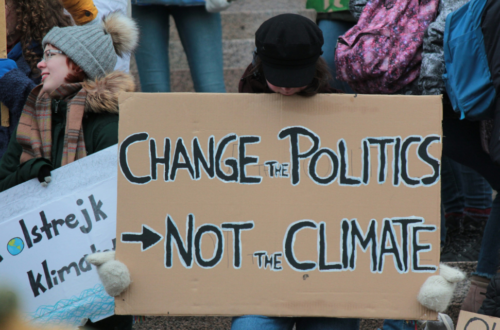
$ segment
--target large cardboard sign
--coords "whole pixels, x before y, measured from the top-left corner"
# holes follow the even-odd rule
[[[121,314],[152,315],[234,315],[251,314],[291,316],[328,316],[417,319],[435,319],[436,315],[423,308],[416,299],[419,288],[428,277],[436,273],[439,261],[441,101],[440,97],[321,95],[308,98],[299,96],[226,94],[151,94],[129,93],[121,96],[120,109],[117,237],[117,258],[129,266],[133,282],[129,290],[116,299],[116,313]]]
[[[473,313],[465,311],[460,311],[458,322],[455,330],[494,330],[500,323],[500,318],[492,317],[480,314]]]
[[[47,188],[42,188],[37,178],[0,193],[0,285],[7,285],[17,292],[22,303],[22,311],[25,317],[35,323],[67,324],[78,326],[89,318],[95,321],[114,314],[114,299],[107,295],[98,277],[95,267],[86,262],[84,256],[94,252],[114,249],[116,225],[116,145],[107,149],[60,168],[52,172],[52,181]]]

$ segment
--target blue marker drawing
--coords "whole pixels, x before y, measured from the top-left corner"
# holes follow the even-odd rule
[[[20,254],[24,249],[24,242],[21,238],[17,237],[10,239],[7,245],[7,249],[9,253],[13,256],[16,256]],[[0,260],[1,262],[1,258]]]
[[[33,323],[38,324],[65,325],[69,324],[80,325],[84,318],[94,318],[100,316],[114,315],[114,298],[110,296],[106,293],[101,283],[94,287],[83,291],[77,296],[71,298],[58,301],[55,305],[40,306],[37,310],[29,315],[29,317]]]

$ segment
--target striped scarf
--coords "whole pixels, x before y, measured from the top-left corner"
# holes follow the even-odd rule
[[[65,165],[82,158],[86,156],[86,152],[82,124],[87,93],[80,83],[64,84],[48,95],[45,93],[40,93],[43,85],[37,86],[29,95],[19,121],[19,125],[17,131],[17,141],[21,145],[23,150],[20,160],[20,165],[31,159],[42,157],[52,161],[52,114],[51,105],[52,99],[63,99],[67,98],[67,109],[63,151],[61,166]]]

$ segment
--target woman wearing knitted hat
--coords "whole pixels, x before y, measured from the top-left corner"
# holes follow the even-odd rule
[[[137,29],[133,21],[119,14],[113,14],[105,18],[102,25],[98,24],[60,28],[55,27],[43,39],[44,52],[42,61],[37,65],[41,72],[42,84],[33,89],[24,107],[16,133],[9,144],[8,150],[0,162],[0,187],[1,191],[33,178],[38,178],[42,184],[49,184],[51,170],[117,143],[118,113],[117,94],[121,91],[134,91],[133,78],[122,72],[112,72],[117,60],[117,54],[133,51],[137,43]]]
[[[19,125],[0,164],[0,192],[32,178],[38,178],[45,186],[50,180],[50,171],[117,143],[118,119],[118,107],[117,94],[122,91],[134,91],[134,85],[132,77],[125,73],[113,70],[119,54],[132,51],[136,47],[138,32],[135,23],[130,19],[119,14],[111,14],[100,24],[54,28],[43,39],[44,52],[42,61],[37,65],[41,72],[42,84],[34,88],[30,94],[22,112]]]
[[[83,26],[55,27],[44,38],[42,44],[44,49],[43,58],[38,67],[41,72],[42,83],[32,90],[22,112],[18,127],[10,141],[7,151],[0,161],[0,192],[36,177],[45,187],[51,180],[50,171],[118,143],[118,94],[122,91],[134,91],[133,77],[121,71],[113,71],[117,60],[117,55],[131,51],[136,47],[138,36],[136,24],[130,19],[118,13],[114,13],[103,19],[103,23]],[[114,316],[94,324],[90,322],[90,327],[97,329],[132,329],[132,316]]]

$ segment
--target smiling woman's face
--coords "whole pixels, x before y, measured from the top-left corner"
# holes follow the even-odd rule
[[[268,81],[266,79],[268,86],[273,92],[283,94],[281,95],[289,96],[293,95],[307,88],[307,86],[299,87],[287,88],[289,87],[280,87],[273,85]]]
[[[39,62],[37,66],[41,72],[42,83],[43,83],[42,91],[49,94],[55,90],[60,86],[66,82],[66,78],[70,74],[75,74],[76,72],[74,69],[69,67],[67,61],[67,57],[66,55],[54,52],[51,53],[50,50],[60,51],[56,48],[49,44],[47,44],[44,51],[45,57],[46,59]]]

